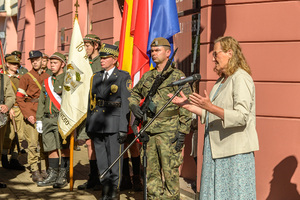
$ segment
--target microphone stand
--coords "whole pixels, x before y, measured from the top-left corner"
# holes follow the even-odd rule
[[[108,168],[100,175],[100,179],[102,179],[108,172],[118,161],[127,151],[135,142],[136,140],[142,136],[142,134],[145,134],[144,138],[149,136],[145,133],[145,131],[153,122],[159,115],[178,94],[182,89],[183,89],[184,85],[180,85],[178,89],[165,105],[161,108],[151,120],[142,128],[136,136],[135,138],[123,151]],[[143,156],[143,160],[144,178],[143,176],[144,192],[143,199],[146,200],[147,200],[147,180],[146,176],[147,160],[146,149],[148,140],[147,142],[143,142],[143,148],[144,152]]]

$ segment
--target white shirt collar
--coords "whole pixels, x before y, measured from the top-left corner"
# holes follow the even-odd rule
[[[109,78],[113,72],[115,68],[114,66],[113,68],[108,71],[104,71],[104,77],[106,72],[108,73],[108,77],[106,78]]]

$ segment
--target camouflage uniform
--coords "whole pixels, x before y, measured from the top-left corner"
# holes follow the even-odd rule
[[[174,138],[177,131],[187,134],[189,133],[191,121],[191,113],[185,109],[179,107],[172,103],[170,103],[154,122],[150,125],[146,131],[150,139],[147,145],[147,183],[148,199],[180,199],[179,186],[179,172],[178,168],[181,164],[183,160],[182,153],[180,152],[176,152],[175,147],[176,143],[172,144],[170,140]],[[168,87],[167,85],[184,77],[185,76],[183,72],[177,69],[176,70],[173,64],[165,73],[170,73],[169,77],[160,85],[152,100],[156,106],[156,111],[159,111],[166,103],[170,98],[167,96],[170,92],[174,94],[177,90],[179,86]],[[146,97],[156,77],[159,73],[155,68],[153,70],[146,72],[141,79],[133,89],[131,96],[129,99],[131,107],[132,104],[139,105],[141,99]],[[191,94],[191,90],[189,86],[185,86],[183,90],[184,94],[187,95]],[[161,169],[163,170],[165,185],[163,183],[161,175]],[[148,122],[152,118],[148,116]]]

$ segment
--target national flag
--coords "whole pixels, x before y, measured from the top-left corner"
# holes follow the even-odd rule
[[[86,118],[87,114],[88,96],[90,84],[90,78],[93,73],[88,61],[88,57],[86,56],[86,52],[84,46],[84,42],[81,33],[77,17],[75,17],[73,26],[73,30],[71,39],[67,69],[64,82],[64,86],[62,96],[61,108],[58,120],[58,125],[59,131],[64,141],[76,128]]]
[[[119,45],[119,68],[128,72],[131,73],[132,59],[133,39],[133,38],[130,33],[131,29],[132,14],[133,8],[133,0],[126,0],[124,1],[123,12],[123,16],[122,20],[121,33]]]
[[[173,35],[179,32],[180,31],[177,10],[176,1],[174,0],[154,0],[153,4],[149,34],[148,40],[147,51],[149,58],[151,57],[150,53],[151,47],[151,43],[154,39],[158,37],[162,37],[167,38],[171,45],[171,55],[173,52]],[[150,61],[150,66],[154,66],[153,63],[152,58]]]

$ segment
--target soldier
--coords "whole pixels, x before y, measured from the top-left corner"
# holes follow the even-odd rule
[[[90,136],[94,143],[96,154],[98,169],[101,174],[105,171],[120,154],[123,149],[123,144],[127,137],[129,114],[129,107],[128,97],[130,96],[131,80],[129,73],[121,70],[117,70],[118,51],[118,47],[113,45],[103,44],[100,51],[101,63],[103,70],[94,74],[91,79],[90,97],[88,107],[88,112],[86,124],[86,129],[89,136]],[[100,181],[102,185],[102,199],[118,199],[118,191],[121,177],[120,176],[122,162],[121,158],[104,177]]]
[[[23,116],[21,112],[17,103],[15,103],[9,113],[10,115],[10,119],[11,119],[6,129],[1,159],[2,161],[2,167],[7,168],[5,169],[25,170],[25,167],[20,164],[18,160],[19,153],[17,148],[17,144],[16,143],[12,144],[12,141],[16,138],[18,138],[19,146],[21,146],[21,143],[23,139],[24,121]],[[19,73],[18,75],[18,71],[20,64],[20,58],[15,55],[11,55],[7,57],[6,58],[6,65],[7,69],[6,71],[15,94],[17,93],[17,89],[19,85],[20,77]],[[9,163],[7,155],[10,148],[11,150],[12,148],[11,157],[10,161]],[[16,136],[15,131],[18,135]],[[15,128],[14,126],[15,123]]]
[[[88,148],[88,155],[90,166],[90,172],[88,181],[83,184],[78,186],[78,189],[81,190],[92,188],[94,188],[94,190],[99,190],[100,188],[100,182],[98,176],[98,171],[96,158],[94,146],[92,141],[87,135],[85,131],[85,128],[86,122],[84,121],[77,130],[78,132],[78,139],[81,140],[86,140],[86,144]],[[99,37],[93,34],[88,34],[83,38],[84,42],[86,51],[89,58],[89,62],[91,66],[93,73],[95,73],[102,70],[101,64],[101,60],[99,55],[99,51],[101,47],[101,41]]]
[[[0,107],[0,112],[3,113],[7,113],[15,103],[15,95],[11,85],[10,82],[9,78],[4,74],[0,74],[0,91],[1,93],[3,87],[4,98],[4,103],[3,103],[1,98]],[[0,153],[2,148],[3,142],[3,137],[5,132],[5,128],[7,126],[0,128]],[[0,188],[6,188],[6,184],[2,183],[0,183]],[[3,94],[0,94],[2,96]]]
[[[53,186],[53,188],[63,188],[68,184],[67,180],[67,176],[69,167],[69,144],[62,144],[62,139],[59,133],[57,123],[59,114],[61,98],[63,87],[65,73],[62,71],[66,64],[65,56],[59,52],[55,52],[50,58],[50,64],[53,74],[54,75],[44,80],[44,84],[41,91],[39,99],[38,108],[36,115],[37,123],[36,121],[37,127],[36,125],[37,130],[42,136],[43,147],[45,152],[49,152],[49,163],[48,174],[47,178],[42,181],[37,182],[37,186]],[[59,148],[61,151],[61,164],[59,170]]]
[[[36,118],[36,113],[38,105],[38,99],[42,88],[41,85],[45,79],[49,77],[49,74],[45,73],[41,68],[42,57],[42,53],[39,51],[30,51],[29,56],[33,69],[21,77],[17,94],[17,102],[25,119],[24,127],[25,131],[24,133],[25,138],[28,143],[28,152],[27,161],[30,166],[30,168],[32,175],[32,179],[34,182],[41,181],[47,176],[46,172],[45,157],[42,150],[40,151],[40,157],[37,150],[39,139],[39,134],[35,128]],[[41,166],[42,176],[38,166],[39,156],[41,160]]]
[[[172,103],[170,103],[158,117],[149,127],[146,132],[149,136],[149,141],[147,144],[147,190],[148,199],[180,199],[179,186],[179,172],[178,168],[181,164],[183,160],[181,151],[184,144],[185,135],[189,133],[191,121],[191,113],[179,107]],[[130,105],[130,109],[137,118],[142,118],[143,114],[139,107],[140,101],[141,99],[146,97],[157,75],[162,71],[166,64],[171,53],[170,44],[167,39],[159,37],[161,38],[155,38],[151,44],[151,56],[156,65],[156,68],[145,73],[140,80],[132,90],[131,96],[129,99]],[[166,79],[159,87],[152,99],[157,111],[163,107],[169,99],[168,94],[173,93],[178,89],[178,86],[169,87],[168,84],[185,77],[183,72],[175,68],[173,63],[164,74]],[[186,86],[183,90],[185,95],[189,95],[191,92],[190,86]],[[147,110],[147,116],[149,121],[156,114]],[[161,170],[163,171],[164,178],[162,177]]]
[[[19,75],[23,75],[27,73],[28,71],[26,68],[21,65],[20,66],[20,67],[18,71]],[[22,52],[18,51],[14,51],[10,54],[13,55],[15,55],[19,57],[21,63],[22,57]]]
[[[49,56],[47,54],[43,53],[42,62],[42,64],[41,68],[47,73],[51,76],[52,75],[53,75],[52,71],[48,68],[48,64]]]

